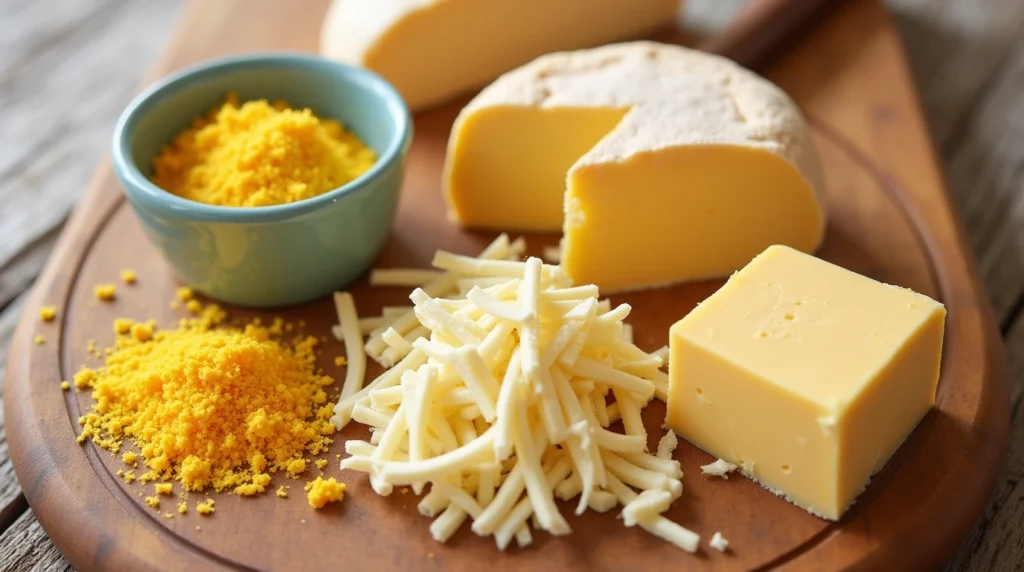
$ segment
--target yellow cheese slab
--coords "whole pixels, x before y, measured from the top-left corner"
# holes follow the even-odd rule
[[[644,36],[658,29],[675,23],[680,9],[680,0],[334,0],[326,16],[321,34],[321,51],[325,56],[374,70],[392,83],[414,111],[436,105],[493,80],[499,75],[546,53],[587,47]]]
[[[746,475],[794,503],[826,519],[838,519],[934,404],[941,355],[945,310],[938,302],[909,290],[883,284],[787,247],[773,245],[737,273],[718,291],[670,329],[670,381],[667,424],[681,436],[711,454],[740,466]]]

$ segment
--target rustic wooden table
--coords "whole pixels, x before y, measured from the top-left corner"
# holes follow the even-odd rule
[[[887,0],[904,40],[937,148],[945,164],[950,189],[962,216],[1007,347],[1011,383],[1012,421],[1009,454],[987,509],[947,568],[951,570],[1015,570],[1024,568],[1024,483],[1024,418],[1021,399],[1024,388],[1024,132],[1024,3],[1019,0]],[[11,332],[23,308],[25,294],[40,271],[57,236],[97,163],[105,156],[112,125],[170,33],[180,0],[0,0],[0,173],[0,393]],[[62,570],[71,568],[39,525],[21,493],[7,453],[0,410],[0,570]],[[698,33],[720,28],[745,0],[689,0],[686,25]]]

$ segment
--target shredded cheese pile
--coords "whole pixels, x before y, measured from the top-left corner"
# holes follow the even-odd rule
[[[336,295],[340,324],[335,333],[345,341],[350,369],[333,420],[340,429],[353,420],[372,427],[370,441],[348,440],[341,467],[366,473],[375,492],[388,496],[396,486],[411,486],[418,495],[430,485],[419,505],[420,513],[434,519],[429,529],[436,540],[444,543],[469,518],[476,535],[493,535],[498,548],[505,549],[514,538],[521,547],[533,542],[527,522],[556,536],[571,533],[554,500],[579,497],[575,511],[608,511],[621,504],[625,526],[639,526],[691,553],[697,549],[700,536],[661,516],[682,492],[680,465],[671,458],[675,440],[666,436],[656,456],[647,452],[647,434],[640,411],[655,395],[664,401],[668,383],[661,357],[644,352],[632,343],[630,329],[623,323],[631,307],[600,301],[597,286],[572,286],[559,267],[546,265],[534,257],[519,263],[524,247],[502,235],[476,259],[438,251],[433,264],[439,271],[396,271],[374,273],[372,284],[422,283],[410,296],[414,308],[386,310],[382,317],[359,321],[348,294]],[[391,369],[360,390],[364,368],[363,333],[371,328],[364,353]],[[621,419],[625,433],[609,429]]]
[[[241,207],[254,207],[284,204],[314,197],[346,184],[366,172],[376,161],[376,154],[357,137],[336,121],[318,118],[308,109],[290,109],[286,103],[279,102],[272,105],[265,100],[250,101],[240,105],[235,95],[229,95],[226,102],[177,136],[153,161],[154,172],[153,181],[159,187],[190,200],[215,205]]]
[[[121,459],[131,467],[141,458],[147,471],[138,477],[142,482],[178,480],[186,491],[229,490],[242,495],[260,494],[270,487],[272,472],[283,471],[295,476],[305,470],[304,456],[322,454],[332,442],[331,406],[325,391],[334,381],[316,370],[315,359],[316,337],[302,335],[287,343],[280,339],[284,326],[280,319],[265,327],[257,319],[242,328],[220,327],[226,315],[217,305],[203,307],[198,317],[181,321],[177,329],[155,330],[152,323],[134,323],[120,318],[114,330],[120,335],[103,368],[84,368],[74,376],[75,387],[92,390],[93,409],[78,420],[83,427],[79,442],[90,440],[116,454],[126,439],[137,445],[141,454],[127,453]],[[122,473],[127,483],[135,479],[134,472]],[[212,500],[207,508],[198,507],[201,514],[212,512]]]

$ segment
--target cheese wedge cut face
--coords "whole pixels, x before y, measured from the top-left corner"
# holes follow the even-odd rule
[[[666,424],[679,435],[714,456],[740,466],[745,474],[792,502],[826,519],[838,519],[866,486],[871,475],[880,470],[935,402],[946,312],[942,304],[910,290],[883,284],[787,247],[773,245],[670,329],[670,376]]]
[[[595,283],[604,290],[622,291],[723,276],[736,271],[771,244],[784,244],[809,253],[820,245],[826,224],[820,164],[806,125],[796,105],[776,86],[725,59],[675,46],[643,41],[576,52],[551,54],[499,78],[464,109],[456,121],[449,144],[444,184],[451,218],[464,226],[474,228],[564,232],[562,264],[576,283]]]
[[[472,89],[481,87],[501,74],[546,53],[592,46],[644,36],[657,29],[674,24],[679,12],[679,0],[334,0],[326,16],[321,34],[321,52],[327,57],[374,70],[390,81],[403,96],[411,109],[418,110],[441,103]]]

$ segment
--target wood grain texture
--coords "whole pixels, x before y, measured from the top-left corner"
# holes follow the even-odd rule
[[[49,539],[31,511],[26,511],[8,528],[0,539],[0,559],[6,572],[62,572],[75,570]]]
[[[705,553],[692,561],[709,569],[735,569],[785,564],[806,568],[851,565],[937,566],[974,520],[1001,456],[1006,423],[1000,357],[984,301],[943,191],[898,45],[881,9],[872,0],[855,1],[769,74],[809,110],[828,169],[828,197],[833,221],[822,255],[859,272],[913,288],[941,299],[949,309],[945,362],[937,411],[930,415],[852,511],[837,526],[816,519],[739,478],[725,484],[692,477],[671,516],[693,529],[723,530],[736,546],[728,556]],[[18,331],[8,395],[18,472],[38,515],[77,566],[106,569],[240,565],[275,567],[327,561],[339,550],[352,555],[351,563],[370,568],[427,566],[466,569],[495,553],[491,544],[464,531],[449,546],[436,546],[427,538],[425,525],[400,498],[380,499],[371,494],[361,475],[341,474],[351,487],[351,500],[333,510],[312,515],[309,529],[282,529],[280,523],[301,520],[310,510],[269,497],[255,500],[219,495],[218,516],[203,522],[203,533],[194,531],[188,519],[162,520],[139,502],[136,491],[112,477],[118,461],[88,445],[84,454],[72,439],[78,413],[90,404],[87,396],[61,394],[55,384],[85,360],[84,340],[110,338],[109,324],[116,315],[173,319],[166,305],[175,284],[160,261],[150,251],[105,169],[71,222],[27,307],[55,301],[64,309],[61,323],[42,324],[30,314]],[[458,103],[417,118],[417,132],[398,224],[381,264],[424,264],[437,246],[467,252],[477,250],[487,237],[458,231],[445,221],[438,183],[447,135]],[[307,48],[318,14],[291,14],[291,26],[282,26],[281,4],[249,2],[246,23],[223,29],[232,12],[192,12],[180,33],[189,42],[173,44],[164,71],[202,57],[258,47]],[[559,543],[542,536],[538,548],[493,561],[493,567],[623,565],[644,553],[647,565],[679,560],[676,550],[636,531],[621,531],[614,520],[592,515],[573,521],[578,534]],[[664,344],[666,327],[717,287],[717,282],[618,297],[633,305],[638,338],[649,350]],[[136,268],[144,280],[112,306],[96,304],[90,289],[125,264]],[[332,320],[328,301],[283,312],[325,332]],[[698,475],[697,466],[711,459],[687,444],[678,453],[688,475]],[[390,301],[380,291],[356,288],[364,313]],[[945,519],[925,529],[920,519],[941,514]],[[661,423],[657,407],[646,418],[652,429]],[[53,344],[31,345],[35,333],[43,333]],[[267,45],[267,22],[275,23],[274,45]],[[951,507],[946,499],[955,491],[962,501]],[[401,551],[386,539],[402,538]],[[115,539],[129,536],[132,543],[118,545]],[[425,565],[428,550],[439,556]],[[898,161],[890,146],[902,148]]]
[[[23,170],[37,163],[32,175],[11,179],[0,175],[0,196],[17,199],[19,225],[9,224],[5,200],[0,200],[0,238],[6,258],[0,258],[0,308],[38,273],[48,246],[40,243],[37,236],[51,234],[64,216],[52,216],[53,205],[71,205],[83,191],[82,182],[104,152],[114,119],[165,40],[178,0],[139,0],[139,9],[126,9],[127,0],[0,0],[0,84],[7,90],[24,79],[31,88],[16,98],[0,97],[0,162],[17,156]],[[1024,351],[1024,328],[1017,320],[1024,275],[1019,248],[997,250],[985,260],[991,246],[1019,244],[1024,236],[1020,203],[1024,186],[1020,181],[1024,130],[1003,118],[1021,116],[1024,98],[1014,97],[1024,83],[1024,70],[1007,62],[1024,49],[1021,20],[1024,4],[1017,0],[886,0],[903,37],[924,108],[948,172],[951,191],[983,269],[986,285],[997,299],[998,318],[1010,333],[1007,344],[1015,393],[1014,427],[1024,426],[1019,397],[1024,378],[1020,365]],[[1018,526],[1024,493],[1019,486],[1024,463],[1024,439],[1018,427],[1011,442],[1011,452],[991,505],[948,568],[952,570],[1014,569],[1024,556],[1024,529]],[[687,0],[687,26],[698,35],[706,35],[723,26],[746,0]],[[82,129],[82,104],[88,112],[86,134],[69,138],[60,144],[35,144],[33,156],[22,142],[33,122],[48,123],[57,118],[66,131]],[[0,535],[0,546],[16,546],[24,554],[38,554],[36,544],[44,538],[36,527],[36,537],[11,543],[11,534]],[[55,200],[38,200],[37,186],[45,185],[62,195]],[[0,320],[0,347],[5,333],[9,337],[15,319]],[[104,5],[110,6],[102,18],[82,16]],[[47,221],[26,234],[24,222],[32,220]],[[19,501],[20,495],[0,495],[0,502]],[[54,65],[63,71],[56,77],[45,78]],[[1004,97],[992,98],[998,86],[1003,86]],[[29,244],[37,245],[29,256],[23,252]],[[21,125],[16,133],[5,130],[9,125]],[[77,114],[78,120],[66,121],[63,117]],[[998,198],[1000,209],[988,208]],[[16,257],[24,264],[7,264]],[[982,237],[1001,236],[999,242]]]

